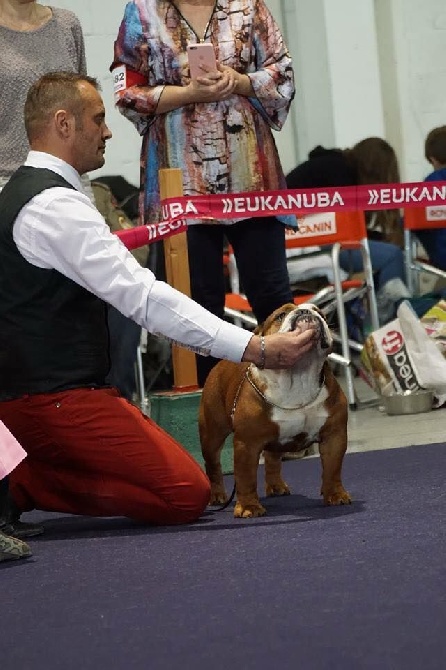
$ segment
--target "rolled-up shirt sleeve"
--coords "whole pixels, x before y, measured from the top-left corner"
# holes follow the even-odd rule
[[[116,235],[112,234],[107,224],[86,195],[67,188],[58,187],[46,190],[31,200],[21,211],[14,225],[14,240],[20,252],[27,261],[42,268],[55,269],[114,307],[152,333],[163,336],[198,353],[228,359],[237,362],[241,360],[252,333],[220,319],[166,283],[158,281],[151,271],[140,266]]]

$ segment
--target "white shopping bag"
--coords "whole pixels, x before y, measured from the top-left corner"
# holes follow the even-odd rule
[[[404,301],[398,308],[397,314],[407,350],[415,370],[418,381],[423,388],[432,389],[440,394],[446,394],[446,360],[432,338],[429,337],[425,328],[408,302]]]
[[[432,338],[427,333],[425,327],[420,321],[408,302],[403,302],[398,309],[398,318],[388,323],[367,337],[361,355],[364,371],[370,383],[378,393],[385,396],[397,392],[415,391],[421,388],[431,389],[434,393],[434,406],[439,407],[446,403],[446,360]]]

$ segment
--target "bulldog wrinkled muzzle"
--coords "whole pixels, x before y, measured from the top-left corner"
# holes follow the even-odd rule
[[[315,329],[316,335],[320,342],[321,349],[329,348],[330,344],[327,338],[326,330],[324,326],[323,317],[316,313],[308,309],[302,309],[296,312],[294,319],[291,322],[291,330],[295,330],[298,326],[301,333],[310,328]]]

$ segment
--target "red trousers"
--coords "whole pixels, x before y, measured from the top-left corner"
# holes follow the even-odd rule
[[[208,479],[196,461],[168,434],[126,400],[114,389],[94,389],[82,388],[58,393],[34,395],[0,403],[0,418],[28,453],[28,457],[10,474],[10,493],[21,511],[36,509],[94,516],[124,516],[140,521],[155,524],[180,524],[196,520],[204,510],[209,500],[210,490]]]

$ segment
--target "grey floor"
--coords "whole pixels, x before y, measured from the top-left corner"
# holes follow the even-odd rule
[[[355,452],[367,451],[446,442],[446,405],[441,408],[424,413],[398,416],[389,416],[380,404],[377,396],[371,388],[360,378],[356,378],[354,384],[357,397],[359,402],[356,410],[349,410],[348,435],[348,452]],[[313,444],[306,452],[293,456],[289,454],[289,458],[299,458],[304,455],[308,457],[319,455],[318,446]],[[337,377],[344,390],[346,386],[343,373],[337,371]],[[150,416],[150,404],[147,400],[141,407],[142,411]]]
[[[350,412],[349,421],[349,436],[348,451],[353,452],[393,448],[415,445],[439,443],[446,442],[446,406],[426,413],[398,416],[388,416],[378,404],[373,407],[369,407]],[[446,288],[446,282],[430,275],[423,273],[417,277],[419,295]],[[377,397],[372,390],[361,380],[355,380],[355,389],[359,398],[365,400]],[[344,386],[342,372],[338,380]]]
[[[348,452],[355,452],[393,448],[414,445],[446,442],[446,407],[438,409],[425,413],[397,416],[388,416],[379,403],[371,407],[360,407],[356,410],[349,413],[348,436]],[[355,380],[355,386],[358,396],[362,401],[377,398],[370,388],[360,380]],[[344,382],[340,377],[341,386]]]

